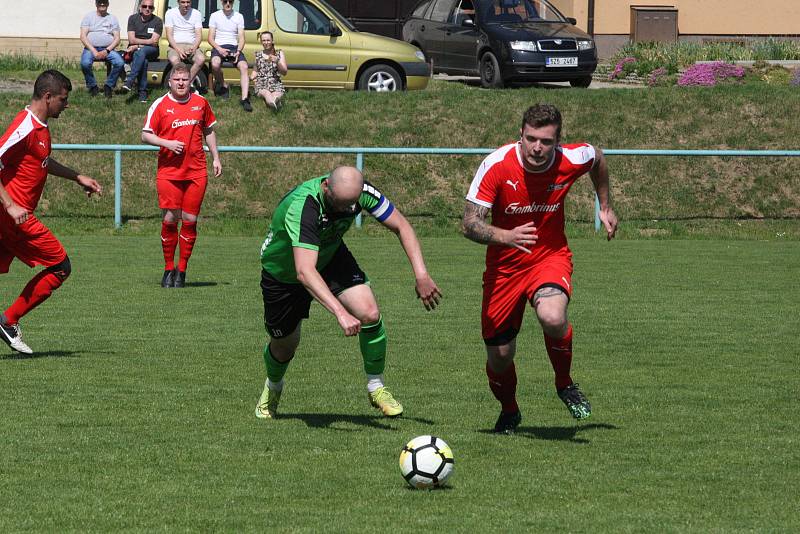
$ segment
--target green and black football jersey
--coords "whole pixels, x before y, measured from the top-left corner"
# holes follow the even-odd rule
[[[343,236],[352,224],[355,218],[363,209],[379,221],[385,221],[395,209],[392,203],[370,184],[365,181],[359,200],[345,213],[331,213],[325,204],[321,184],[330,175],[325,175],[302,183],[285,195],[278,205],[273,215],[269,232],[261,247],[261,260],[263,269],[282,283],[297,283],[292,247],[300,247],[318,251],[317,270],[321,270],[328,264],[341,243]]]

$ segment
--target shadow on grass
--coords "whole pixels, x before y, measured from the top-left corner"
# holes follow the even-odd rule
[[[0,359],[11,360],[23,360],[49,357],[58,358],[66,357],[67,358],[78,358],[84,351],[72,351],[54,350],[52,351],[38,352],[31,354],[13,353],[0,357]]]
[[[186,287],[213,287],[221,284],[217,283],[219,282],[205,281],[206,282],[200,281],[202,282],[188,282],[186,283]],[[223,283],[223,285],[229,285],[228,281]]]
[[[387,430],[399,430],[387,423],[403,420],[410,421],[432,425],[433,421],[427,419],[406,417],[390,419],[380,415],[371,416],[347,414],[293,413],[280,413],[278,419],[282,420],[291,419],[297,419],[302,421],[308,426],[312,428],[321,428],[345,431],[357,431],[357,429],[339,428],[332,428],[332,425],[339,423],[347,423],[358,426]]]
[[[436,486],[428,488],[415,488],[407,484],[406,490],[410,491],[421,492],[430,491],[443,492],[452,491],[453,489],[452,487],[446,484],[441,486]]]
[[[521,426],[517,428],[513,435],[525,437],[531,439],[554,441],[568,441],[581,444],[590,443],[588,439],[577,437],[580,433],[599,429],[610,430],[617,430],[619,427],[610,424],[602,423],[592,423],[590,424],[577,424],[573,426],[565,427],[541,427]],[[485,429],[478,432],[489,434],[494,434],[493,430],[489,429]]]

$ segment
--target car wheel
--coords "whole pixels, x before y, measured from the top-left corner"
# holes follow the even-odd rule
[[[592,76],[586,76],[584,77],[575,79],[571,79],[569,82],[572,87],[583,88],[588,88],[592,81]]]
[[[494,54],[489,51],[482,56],[480,64],[480,73],[481,83],[484,88],[501,88],[505,85],[503,80],[498,61]]]
[[[395,69],[390,66],[383,64],[378,64],[368,68],[361,74],[358,84],[358,89],[370,92],[394,92],[403,89],[401,77]]]
[[[209,85],[207,73],[203,70],[200,70],[195,78],[192,83],[192,87],[197,90],[200,94],[207,94]],[[167,69],[162,79],[162,87],[168,88],[168,81],[171,74],[172,69],[170,65]]]

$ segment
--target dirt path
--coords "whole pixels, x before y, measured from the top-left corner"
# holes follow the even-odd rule
[[[0,78],[0,92],[23,92],[27,93],[33,91],[33,81],[24,81],[12,79],[4,79]]]

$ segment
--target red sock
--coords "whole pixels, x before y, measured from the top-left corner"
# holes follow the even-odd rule
[[[555,382],[556,388],[560,390],[572,384],[570,373],[572,358],[572,344],[573,330],[570,323],[566,336],[561,339],[551,338],[545,334],[544,336],[546,349],[552,366],[555,373]]]
[[[178,228],[177,223],[172,223],[162,222],[161,240],[165,263],[165,270],[173,270],[175,266],[174,263],[174,256],[178,241]]]
[[[25,315],[48,298],[52,293],[56,289],[62,284],[63,280],[48,270],[43,270],[31,279],[25,287],[20,295],[5,312],[7,323],[12,325],[17,323]]]
[[[487,361],[486,370],[490,388],[495,397],[501,404],[502,411],[508,413],[512,413],[520,411],[516,400],[516,391],[517,379],[515,369],[515,364],[512,362],[508,368],[501,374],[493,371]]]
[[[180,232],[179,251],[180,252],[179,259],[178,270],[182,272],[186,271],[189,259],[192,253],[193,247],[196,240],[197,233],[196,226],[196,222],[191,223],[184,221],[182,224]]]

